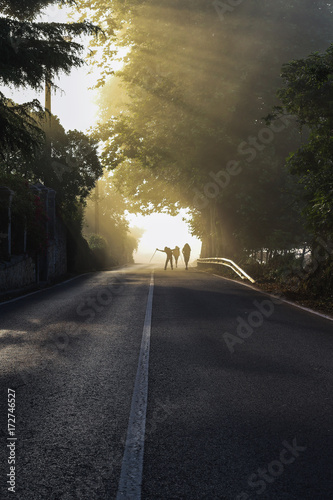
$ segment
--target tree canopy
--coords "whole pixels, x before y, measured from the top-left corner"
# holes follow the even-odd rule
[[[40,182],[56,191],[58,205],[69,218],[77,211],[77,204],[83,204],[93,188],[97,180],[103,173],[97,150],[97,143],[92,138],[77,130],[65,132],[57,117],[51,115],[45,123],[45,119],[40,122],[35,118],[38,125],[45,135],[45,139],[33,157],[28,160],[21,154],[8,151],[0,162],[1,169],[8,175],[13,174],[33,183]]]
[[[280,84],[280,68],[284,62],[327,46],[332,27],[331,7],[324,1],[247,1],[234,8],[232,12],[221,11],[223,2],[190,1],[135,0],[124,3],[98,0],[94,2],[80,2],[81,8],[89,7],[97,18],[102,15],[102,26],[110,35],[99,63],[104,64],[105,78],[112,73],[109,56],[115,45],[127,47],[123,68],[117,73],[125,98],[113,100],[108,83],[102,91],[101,123],[94,133],[104,142],[103,163],[108,168],[116,168],[115,179],[127,194],[131,193],[136,201],[134,208],[143,210],[168,208],[171,212],[182,206],[191,208],[193,213],[193,229],[204,239],[210,240],[208,252],[227,254],[241,248],[267,247],[281,235],[280,244],[294,245],[301,238],[299,201],[290,197],[295,184],[284,167],[285,157],[299,145],[298,131],[291,122],[283,127],[278,123],[268,131],[262,118],[274,103],[275,93]],[[229,167],[235,161],[234,168],[239,174],[231,176],[227,186],[212,193],[212,176]],[[197,193],[203,194],[205,189],[211,194],[204,208],[198,201]]]
[[[35,20],[41,9],[52,3],[65,3],[43,0],[1,0],[0,5],[0,84],[15,88],[26,88],[41,89],[45,84],[45,80],[53,84],[54,77],[61,72],[69,73],[72,67],[77,67],[85,63],[82,57],[83,45],[77,41],[78,37],[89,34],[97,34],[100,30],[90,23],[85,21],[78,23],[53,23],[39,22]],[[14,103],[0,91],[0,153],[8,149],[12,151],[19,151],[28,158],[33,155],[36,147],[41,143],[42,135],[35,118],[36,113],[43,114],[43,109],[37,100],[20,105]]]
[[[277,93],[284,107],[275,106],[273,116],[286,112],[294,114],[297,118],[300,127],[304,132],[302,145],[289,156],[287,163],[293,173],[300,176],[300,181],[304,188],[303,197],[306,203],[304,210],[312,233],[326,237],[333,237],[333,223],[332,219],[333,203],[333,139],[332,135],[333,125],[333,44],[324,53],[314,52],[307,57],[293,60],[283,66],[282,75],[284,86]]]

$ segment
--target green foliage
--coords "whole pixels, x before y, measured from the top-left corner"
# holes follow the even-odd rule
[[[36,153],[36,149],[41,146],[44,140],[44,136],[42,130],[38,127],[36,119],[32,116],[41,116],[45,113],[41,108],[38,101],[33,101],[22,105],[18,105],[5,97],[0,91],[0,128],[1,132],[0,139],[0,158],[4,159],[9,152],[14,156],[15,154],[23,154],[27,158],[33,157]]]
[[[193,215],[191,226],[194,234],[211,241],[206,252],[221,253],[273,246],[290,248],[305,237],[300,214],[300,204],[294,194],[295,183],[284,167],[284,158],[299,145],[296,128],[291,126],[262,151],[255,150],[255,161],[250,162],[238,152],[240,143],[256,136],[264,126],[261,118],[273,103],[275,91],[279,85],[280,68],[283,62],[326,46],[332,27],[331,8],[325,1],[297,0],[290,2],[285,0],[260,2],[249,0],[236,7],[223,23],[213,4],[202,0],[188,2],[184,0],[166,1],[161,0],[128,2],[96,0],[92,2],[80,1],[83,17],[88,7],[94,22],[100,19],[108,37],[96,43],[102,43],[103,55],[99,60],[104,69],[103,82],[112,72],[110,59],[114,54],[114,43],[128,48],[123,69],[117,75],[118,86],[114,101],[114,86],[107,84],[101,92],[101,122],[95,132],[97,138],[103,142],[102,162],[107,169],[116,169],[115,183],[124,195],[130,199],[130,210],[148,213],[154,210],[175,213],[180,207],[191,207]],[[201,192],[211,180],[210,174],[224,169],[230,159],[239,161],[242,172],[208,204],[207,209],[198,211],[194,202],[194,188]]]
[[[108,247],[108,244],[105,238],[97,234],[91,234],[88,239],[88,243],[89,247],[92,251],[94,257],[93,261],[93,265],[99,269],[103,269],[111,266],[112,265],[110,257],[110,251]]]
[[[41,8],[51,3],[61,3],[44,0],[31,1],[21,0],[2,0],[0,4],[0,60],[0,84],[11,87],[40,89],[44,86],[46,80],[52,83],[55,76],[62,72],[69,73],[72,67],[77,67],[83,64],[83,60],[81,56],[83,45],[74,40],[78,37],[88,35],[97,34],[100,30],[89,22],[75,23],[70,24],[37,22],[32,20],[39,12]],[[0,151],[9,150],[14,153],[18,151],[28,159],[32,157],[42,142],[42,134],[38,126],[38,122],[33,113],[43,114],[43,109],[37,101],[20,105],[14,103],[8,99],[0,91]]]
[[[1,79],[3,84],[18,87],[39,89],[43,87],[46,79],[52,82],[53,77],[62,71],[69,73],[72,67],[82,66],[83,61],[80,55],[83,49],[82,45],[73,41],[69,41],[67,37],[76,37],[96,33],[96,28],[87,23],[80,24],[78,23],[72,24],[36,22],[24,22],[0,17],[0,43],[2,48],[1,55]]]
[[[28,236],[36,251],[47,245],[45,229],[45,215],[38,197],[31,198],[31,193],[22,191],[23,182],[18,179],[25,179],[25,185],[41,181],[46,185],[55,189],[57,193],[57,201],[68,230],[69,270],[84,269],[91,256],[89,249],[81,234],[83,215],[82,205],[102,172],[102,168],[98,159],[96,142],[77,131],[65,132],[57,120],[46,113],[38,101],[19,105],[8,99],[0,91],[0,165],[2,174],[7,176],[0,181],[6,185],[13,183],[18,195],[14,197],[13,208],[16,225],[28,225]],[[84,63],[82,57],[83,45],[78,42],[79,37],[96,34],[101,30],[87,21],[72,24],[36,22],[36,17],[43,8],[51,4],[74,3],[70,0],[66,2],[42,0],[0,0],[0,83],[9,87],[42,89],[46,82],[53,84],[54,77],[61,72],[69,73],[72,67],[78,67]],[[74,259],[78,255],[79,263]]]
[[[51,149],[51,155],[49,158],[47,149],[43,151],[33,168],[34,174],[42,179],[45,184],[55,189],[58,194],[59,202],[66,206],[70,207],[74,200],[83,203],[95,185],[96,180],[102,175],[103,169],[99,159],[97,149],[98,145],[96,141],[79,131],[75,130],[66,133],[63,128],[55,117],[53,117],[50,129],[47,124],[43,125],[46,135],[46,145],[49,144]]]
[[[97,249],[101,250],[105,250],[107,247],[107,243],[105,239],[105,238],[100,235],[96,234],[91,234],[88,239],[88,243],[90,248],[93,250]]]
[[[293,173],[298,175],[304,190],[303,198],[305,202],[304,212],[307,218],[308,225],[313,234],[321,235],[325,237],[332,236],[333,232],[332,212],[333,208],[333,140],[332,136],[333,116],[333,44],[323,53],[313,53],[306,58],[292,61],[284,65],[282,75],[285,86],[278,91],[278,96],[283,103],[283,107],[275,107],[274,114],[286,112],[292,113],[297,117],[300,127],[304,127],[310,131],[308,140],[295,152],[289,156],[287,163]]]
[[[54,0],[0,0],[0,10],[5,16],[14,17],[22,20],[26,19],[30,20],[34,18],[40,11],[49,5],[55,3]],[[57,2],[61,5],[66,3],[70,4],[74,3],[74,0],[64,0]]]
[[[282,100],[284,107],[288,112],[297,116],[300,125],[307,125],[312,128],[320,129],[327,124],[331,124],[333,107],[332,92],[333,72],[332,74],[333,60],[333,44],[322,54],[316,52],[311,54],[305,59],[294,60],[283,65],[281,75],[286,86],[277,92],[278,97]]]
[[[18,176],[8,175],[0,172],[0,185],[5,186],[14,191],[15,195],[13,199],[12,206],[12,214],[19,217],[23,218],[25,216],[29,217],[33,212],[33,203],[34,197],[32,193],[29,189],[28,183]]]
[[[81,132],[75,131],[65,132],[58,119],[52,116],[47,123],[38,121],[38,126],[45,130],[45,135],[42,143],[29,160],[19,151],[13,153],[10,149],[6,149],[0,162],[0,169],[3,173],[0,178],[0,185],[10,186],[18,195],[14,197],[13,206],[14,214],[17,214],[15,225],[24,226],[28,220],[28,227],[29,245],[35,250],[43,248],[47,245],[45,227],[45,214],[41,213],[37,198],[34,200],[28,188],[29,183],[41,182],[46,186],[56,191],[56,200],[58,209],[67,228],[68,252],[68,270],[77,272],[90,269],[94,258],[86,242],[81,235],[83,220],[83,207],[87,198],[94,186],[97,179],[102,173],[102,167],[98,158],[96,142]],[[38,212],[39,221],[35,218]]]
[[[46,186],[54,189],[57,194],[57,203],[67,217],[76,212],[79,204],[84,204],[87,197],[93,188],[97,179],[102,175],[103,170],[98,155],[96,141],[81,132],[74,130],[66,133],[57,117],[51,116],[47,121],[37,122],[44,134],[43,143],[35,153],[34,157],[28,161],[18,153],[14,154],[6,149],[2,162],[0,159],[0,167],[9,174],[20,175],[32,183],[40,181]]]
[[[68,272],[78,273],[91,271],[94,267],[94,263],[95,259],[93,252],[90,248],[86,239],[82,236],[81,231],[81,220],[79,224],[71,222],[67,223],[67,260]]]
[[[85,215],[84,233],[91,245],[98,245],[100,240],[107,242],[107,248],[108,262],[112,262],[112,265],[133,262],[133,252],[137,249],[138,241],[143,233],[137,228],[133,233],[130,229],[125,213],[127,206],[126,200],[115,188],[112,176],[104,175],[104,177],[98,181],[98,187],[88,200]],[[98,230],[98,235],[95,234]]]

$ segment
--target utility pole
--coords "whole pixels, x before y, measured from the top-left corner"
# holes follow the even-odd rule
[[[51,113],[51,84],[48,76],[46,76],[45,81],[45,110]]]
[[[46,154],[47,158],[51,158],[51,133],[50,135],[51,129],[51,83],[48,74],[45,79],[45,116],[46,124],[48,124],[48,130],[46,130]]]
[[[95,234],[99,234],[99,184],[97,179],[95,189]]]

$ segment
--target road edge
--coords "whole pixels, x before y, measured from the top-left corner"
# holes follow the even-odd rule
[[[206,272],[208,271],[196,270],[199,272],[211,275],[219,278],[225,280],[247,287],[264,295],[270,297],[276,301],[277,299],[282,302],[312,314],[328,320],[333,322],[333,316],[328,315],[312,309],[306,307],[286,299],[281,295],[274,295],[259,288],[253,285],[236,280],[212,273]]]

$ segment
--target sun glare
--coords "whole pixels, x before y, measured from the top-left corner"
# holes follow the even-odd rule
[[[185,243],[189,243],[192,250],[190,261],[197,259],[199,257],[201,248],[201,241],[190,235],[187,224],[182,220],[186,215],[186,211],[181,211],[179,215],[175,216],[171,216],[166,214],[154,214],[147,216],[139,216],[130,215],[128,216],[131,226],[137,226],[146,230],[141,238],[139,244],[138,250],[134,255],[135,263],[145,263],[149,262],[154,253],[157,248],[162,249],[166,246],[173,248],[178,245],[182,249]],[[164,262],[165,258],[165,253],[156,252],[151,262],[156,263]]]

